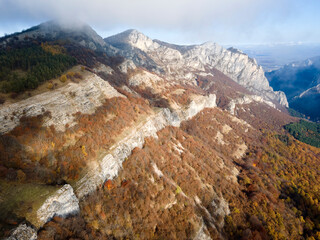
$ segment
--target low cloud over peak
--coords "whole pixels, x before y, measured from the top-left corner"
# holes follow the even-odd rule
[[[176,42],[188,41],[193,42],[201,42],[212,40],[222,43],[239,42],[312,41],[320,37],[319,28],[315,27],[320,21],[315,5],[320,6],[317,0],[307,0],[302,4],[298,1],[285,0],[281,1],[272,0],[266,1],[258,0],[227,0],[223,1],[215,0],[201,0],[197,1],[189,0],[164,0],[160,1],[140,0],[135,1],[123,0],[114,1],[108,0],[96,0],[92,1],[80,0],[0,0],[0,20],[1,24],[0,33],[22,30],[17,28],[24,28],[49,19],[58,19],[87,22],[106,38],[106,33],[120,29],[135,28],[145,32],[153,37]],[[161,38],[160,34],[168,35]],[[302,24],[302,20],[309,22]]]

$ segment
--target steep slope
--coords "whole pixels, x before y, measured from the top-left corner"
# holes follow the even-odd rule
[[[265,74],[270,82],[270,84],[274,89],[284,91],[288,98],[291,107],[296,110],[308,116],[313,120],[319,120],[320,116],[319,107],[319,91],[317,91],[317,86],[320,82],[320,57],[315,57],[301,62],[296,62],[289,64],[278,70],[273,71]]]
[[[303,92],[299,95],[295,97],[291,100],[291,104],[290,106],[294,109],[304,114],[309,117],[310,117],[311,120],[318,121],[320,120],[320,84],[310,88]]]
[[[271,85],[276,89],[283,89],[288,97],[289,101],[296,96],[300,95],[304,91],[319,84],[320,78],[320,57],[316,57],[314,58],[305,60],[305,61],[291,63],[286,65],[281,69],[266,73],[266,75]]]
[[[133,238],[138,235],[144,239],[149,239],[152,235],[168,238],[192,238],[196,239],[200,236],[209,238],[226,238],[224,218],[231,213],[229,202],[236,196],[244,196],[239,190],[237,179],[238,170],[232,159],[240,159],[257,136],[257,132],[252,126],[258,127],[263,125],[254,122],[258,118],[265,122],[269,128],[276,123],[282,125],[280,118],[284,118],[284,123],[289,121],[284,114],[255,98],[247,100],[234,101],[231,113],[235,116],[219,109],[208,110],[216,105],[215,95],[202,96],[203,90],[198,87],[189,87],[176,84],[170,88],[158,91],[161,97],[168,100],[170,109],[152,107],[153,96],[145,95],[144,99],[119,89],[120,93],[94,74],[86,72],[83,80],[78,83],[70,83],[64,87],[12,104],[8,103],[2,106],[2,111],[15,113],[18,119],[22,113],[20,125],[16,127],[15,118],[5,118],[14,123],[1,138],[2,150],[5,146],[10,146],[1,157],[3,177],[12,183],[19,179],[20,184],[27,184],[34,179],[49,184],[55,181],[64,184],[40,201],[33,202],[28,199],[24,200],[30,208],[27,215],[22,208],[15,205],[13,212],[20,217],[26,214],[26,219],[37,227],[45,226],[39,231],[39,239],[48,239],[53,237],[62,239],[79,234],[83,238]],[[70,112],[81,111],[72,116],[56,114],[55,107],[61,107],[60,100]],[[249,123],[235,117],[243,111],[248,112],[256,106],[262,112],[254,111],[246,119]],[[34,233],[34,228],[27,228],[22,224],[12,235]],[[45,99],[53,99],[48,95],[59,95],[58,100],[48,104]],[[36,114],[44,111],[53,113],[45,116],[44,121]],[[233,96],[232,89],[223,93],[237,99],[239,93]],[[135,90],[142,94],[146,91],[141,84]],[[65,217],[76,212],[77,216],[64,220],[58,217]],[[112,79],[115,69],[105,77]],[[52,124],[48,124],[52,118],[60,118]],[[117,216],[117,225],[113,224],[115,212]],[[34,106],[24,111],[21,106]],[[233,81],[222,76],[223,82]],[[66,124],[64,129],[59,127],[60,122]],[[208,91],[215,91],[220,88],[212,87]],[[37,104],[30,104],[34,99],[38,99]],[[16,152],[15,158],[11,157],[12,151]],[[21,148],[13,150],[17,143]],[[136,80],[146,81],[142,76]],[[145,203],[147,199],[151,200],[150,205]],[[107,67],[96,69],[107,71]],[[201,128],[197,129],[197,124],[201,122]],[[275,117],[269,123],[270,115]],[[34,117],[39,124],[34,125]],[[238,92],[244,91],[238,86]],[[69,94],[71,89],[76,94]],[[206,165],[207,172],[202,169]]]
[[[56,20],[54,21],[49,21],[36,26],[22,32],[23,33],[18,33],[7,36],[0,39],[0,44],[4,47],[10,43],[16,41],[21,41],[25,39],[36,39],[43,41],[48,40],[52,41],[57,40],[67,40],[76,43],[93,50],[104,50],[107,44],[103,40],[90,26],[84,23],[78,22],[68,22],[68,23]]]
[[[27,214],[23,206],[11,205],[6,199],[0,209],[3,217],[0,221],[5,222],[8,215],[14,219],[24,217],[36,227],[40,227],[54,216],[65,216],[79,212],[78,199],[85,201],[84,197],[96,190],[106,179],[116,177],[123,161],[129,156],[134,147],[142,147],[145,137],[155,136],[156,132],[168,125],[179,126],[181,121],[191,118],[205,107],[215,107],[216,102],[215,95],[204,96],[193,94],[188,96],[189,103],[185,105],[175,105],[175,110],[163,109],[151,109],[146,102],[148,99],[134,98],[126,91],[127,97],[121,94],[95,74],[88,72],[82,72],[83,79],[76,83],[70,82],[65,86],[29,98],[16,103],[5,103],[1,108],[2,135],[0,139],[1,155],[1,177],[9,181],[9,185],[3,185],[2,198],[11,194],[10,184],[19,181],[22,186],[27,187],[30,182],[53,184],[58,184],[57,190],[49,193],[38,199],[25,199],[26,204],[31,206]],[[31,229],[25,229],[22,224],[16,231],[31,231]],[[31,189],[39,187],[36,185],[28,187]],[[99,137],[95,135],[100,132]],[[67,182],[71,184],[63,184]]]
[[[187,81],[194,84],[198,75],[210,75],[213,68],[215,68],[222,72],[241,85],[253,92],[264,97],[268,100],[275,100],[282,105],[287,106],[286,96],[281,92],[274,92],[264,75],[262,68],[258,66],[255,60],[251,59],[240,51],[233,49],[226,50],[217,44],[209,42],[201,45],[189,46],[175,46],[158,41],[154,41],[136,30],[129,30],[119,34],[105,39],[106,42],[122,50],[121,54],[132,60],[138,65],[146,67],[151,70],[165,75],[169,79],[178,79]]]
[[[24,93],[29,90],[33,90],[42,84],[52,79],[60,77],[63,72],[78,64],[94,68],[98,62],[110,65],[116,64],[122,61],[121,57],[107,57],[108,52],[112,52],[116,50],[104,42],[102,38],[88,25],[81,23],[65,23],[54,21],[50,21],[31,28],[22,32],[0,38],[0,102],[2,103],[13,92],[15,97]]]
[[[8,101],[0,105],[0,153],[0,233],[10,239],[51,239],[267,239],[297,239],[317,236],[320,210],[318,199],[319,179],[319,149],[297,142],[282,129],[284,125],[297,120],[289,116],[278,103],[268,97],[253,93],[235,81],[232,76],[242,77],[237,72],[248,59],[235,49],[225,50],[211,42],[200,46],[177,46],[132,36],[131,45],[120,41],[133,33],[129,31],[111,39],[115,53],[122,56],[111,62],[112,57],[84,47],[77,43],[73,44],[74,52],[87,53],[80,57],[76,55],[77,61],[89,58],[93,60],[80,62],[85,66],[78,66],[63,73],[67,78],[56,86],[45,91],[33,90],[23,98]],[[267,87],[262,79],[261,86],[268,92]],[[75,70],[81,77],[73,78]],[[231,68],[230,75],[223,73]]]

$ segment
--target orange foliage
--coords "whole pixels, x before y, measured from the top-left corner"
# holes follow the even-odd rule
[[[103,105],[96,110],[93,115],[77,113],[75,117],[78,124],[71,128],[67,128],[65,133],[55,131],[54,126],[48,128],[42,127],[43,118],[51,118],[50,113],[45,113],[35,117],[22,117],[18,126],[5,136],[0,137],[0,149],[6,149],[1,152],[0,163],[6,168],[22,169],[26,176],[25,181],[32,179],[45,182],[54,183],[63,181],[66,179],[77,179],[87,163],[114,144],[114,140],[122,131],[136,120],[141,115],[145,115],[151,110],[143,99],[136,98],[128,94],[127,98],[117,98],[107,99]],[[138,107],[139,111],[135,111]],[[26,160],[31,158],[31,161]]]
[[[44,51],[49,52],[54,55],[63,53],[64,51],[65,53],[65,49],[62,46],[58,45],[54,45],[50,44],[47,42],[43,43],[41,43],[41,47]]]
[[[113,189],[115,187],[112,181],[113,180],[108,179],[104,184],[104,188],[108,189],[109,190]]]

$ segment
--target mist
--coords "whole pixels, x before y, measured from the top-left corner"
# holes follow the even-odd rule
[[[303,41],[301,42],[319,41],[320,37],[318,8],[320,4],[317,0],[307,0],[303,2],[284,0],[280,1],[272,0],[267,1],[259,0],[227,0],[223,1],[215,0],[205,0],[193,1],[189,0],[161,1],[139,0],[134,1],[124,0],[113,1],[105,0],[86,1],[82,0],[0,0],[0,35],[21,30],[51,19],[58,19],[64,22],[75,22],[79,21],[88,23],[103,37],[131,28],[137,29],[153,38],[158,38],[165,41],[176,43],[199,43],[207,41],[214,41],[222,44],[243,43],[261,43]]]

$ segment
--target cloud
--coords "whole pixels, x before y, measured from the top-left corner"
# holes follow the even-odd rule
[[[0,0],[0,20],[3,30],[8,29],[13,25],[19,26],[51,19],[73,20],[78,19],[92,25],[100,32],[109,32],[115,29],[128,28],[135,28],[155,33],[176,32],[173,36],[181,35],[183,39],[188,38],[191,42],[213,40],[225,42],[248,41],[263,41],[269,37],[275,40],[281,40],[285,34],[290,22],[302,15],[300,1],[279,0],[197,0],[164,0],[160,1],[150,0],[119,0],[115,1],[107,0],[29,0]],[[306,0],[304,5],[313,4],[318,0]]]

